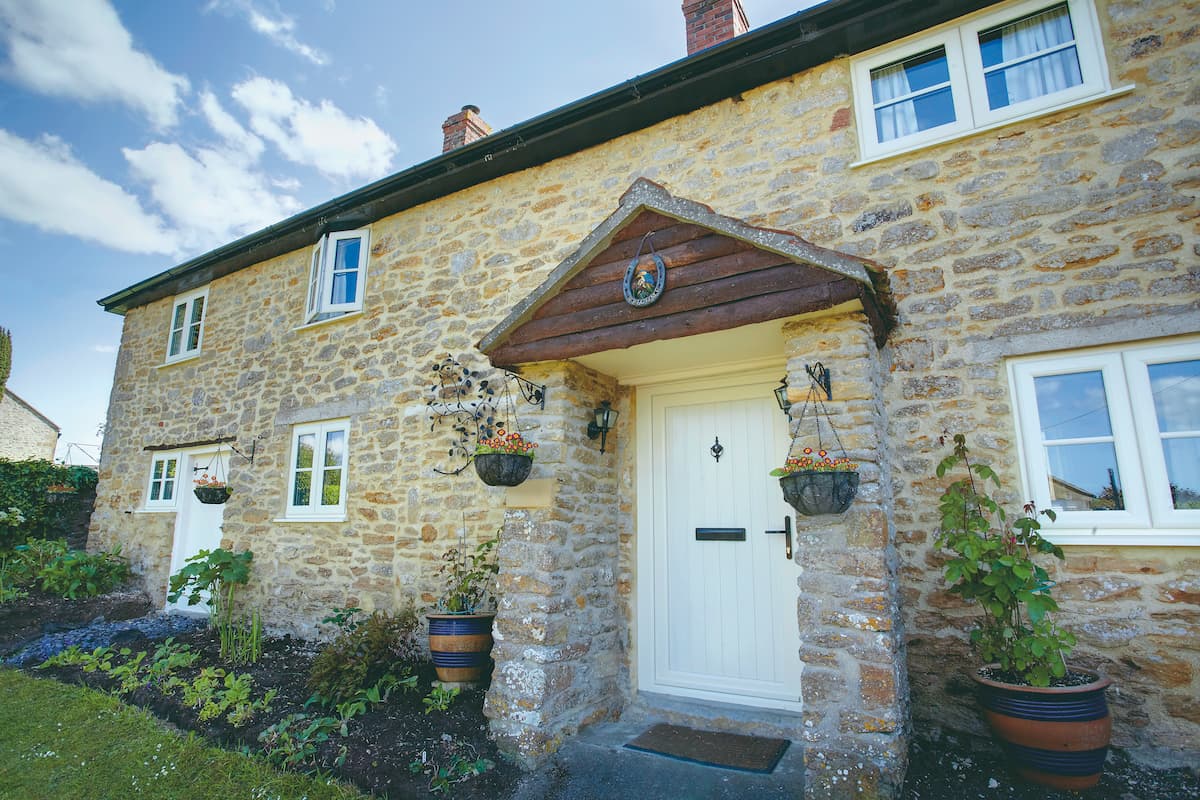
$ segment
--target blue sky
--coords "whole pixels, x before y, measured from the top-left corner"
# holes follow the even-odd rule
[[[517,3],[386,0],[210,0],[206,2],[112,0],[0,0],[0,325],[13,331],[14,361],[9,387],[61,426],[60,459],[72,442],[97,455],[121,329],[121,318],[101,310],[94,301],[205,251],[441,152],[441,122],[467,102],[481,107],[483,118],[497,131],[686,55],[680,0],[611,0],[601,5],[539,0]],[[809,0],[743,0],[752,27],[759,27],[814,4]],[[77,448],[70,460],[85,462]]]

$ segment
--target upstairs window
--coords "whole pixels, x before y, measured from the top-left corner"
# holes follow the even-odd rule
[[[293,430],[293,441],[286,517],[303,519],[316,518],[344,518],[346,505],[346,477],[348,464],[349,420],[344,419],[296,426]]]
[[[1050,526],[1052,540],[1061,543],[1098,542],[1164,544],[1200,544],[1200,339],[1157,346],[1095,351],[1014,362],[1012,369],[1027,486],[1038,507],[1055,509],[1059,517]]]
[[[1043,0],[1033,0],[968,18],[964,21],[877,51],[857,60],[852,68],[863,157],[879,156],[943,140],[1028,115],[1043,113],[1104,92],[1110,89],[1092,0],[1071,0],[1049,5]]]
[[[361,309],[369,244],[369,232],[364,230],[341,232],[326,234],[316,245],[312,254],[306,306],[305,322],[314,322]]]
[[[151,509],[175,508],[177,503],[179,454],[158,454],[153,457],[145,504],[146,508]]]
[[[173,302],[166,358],[168,363],[197,355],[201,349],[208,288],[175,297]]]

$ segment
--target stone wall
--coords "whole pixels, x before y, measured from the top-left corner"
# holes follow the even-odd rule
[[[297,250],[211,284],[204,351],[198,358],[162,367],[169,299],[129,311],[114,383],[91,546],[121,544],[161,601],[171,546],[173,515],[139,513],[153,445],[236,435],[243,446],[261,434],[253,466],[234,458],[229,477],[239,491],[225,509],[225,544],[257,553],[248,600],[262,605],[271,628],[310,633],[332,605],[393,608],[409,596],[428,603],[436,589],[433,566],[460,533],[484,539],[502,525],[514,541],[554,560],[575,543],[566,530],[601,520],[588,546],[607,553],[609,524],[618,539],[614,629],[593,604],[570,617],[568,642],[600,629],[623,647],[629,630],[635,462],[628,450],[616,453],[614,474],[572,471],[575,454],[549,454],[534,467],[533,479],[553,479],[560,488],[563,519],[542,508],[504,514],[503,491],[482,487],[473,475],[438,476],[447,440],[430,429],[425,407],[432,363],[448,351],[473,367],[484,365],[473,345],[614,209],[622,192],[639,176],[755,225],[791,230],[822,246],[875,259],[888,268],[901,315],[873,379],[876,395],[847,406],[873,468],[856,530],[885,582],[896,558],[901,616],[887,629],[854,632],[869,650],[831,647],[833,661],[858,665],[839,691],[904,693],[899,636],[905,636],[915,723],[980,730],[960,676],[972,661],[965,651],[965,614],[944,595],[933,534],[939,485],[932,477],[943,429],[959,432],[1016,487],[1013,428],[1005,356],[1190,333],[1200,328],[1200,243],[1197,236],[1200,126],[1200,55],[1194,2],[1098,3],[1115,85],[1135,88],[1112,98],[858,167],[848,60],[841,60],[576,154],[375,221],[363,312],[323,324],[301,326],[309,252]],[[1146,754],[1200,752],[1199,552],[1196,548],[1070,547],[1063,573],[1067,624],[1078,623],[1080,659],[1113,672],[1117,743]],[[281,523],[291,425],[343,415],[351,418],[348,520],[342,523]],[[598,685],[632,691],[627,651],[617,650],[617,675],[605,664],[583,694],[568,701],[554,681],[526,698],[554,736],[611,709],[591,696]],[[496,630],[511,641],[538,633],[522,623],[566,613],[528,592],[501,613]],[[564,663],[541,665],[521,653],[524,675],[591,671],[593,654],[563,654]],[[837,706],[813,724],[823,736],[846,725],[865,738],[870,719],[846,719]],[[823,585],[829,602],[871,601],[868,587]],[[846,361],[865,365],[851,381],[866,381],[869,358],[837,349],[836,376]],[[546,372],[550,397],[579,376],[569,370]],[[523,422],[556,431],[551,409],[522,415]],[[596,491],[587,508],[573,500],[573,480]],[[889,727],[901,720],[887,700],[873,716]],[[518,720],[495,696],[494,720]],[[825,328],[786,335],[822,342]],[[627,439],[634,414],[624,412],[618,440]],[[810,650],[812,676],[831,670]],[[517,697],[517,674],[501,677],[507,693]],[[881,616],[895,611],[883,590]],[[539,740],[527,752],[541,752],[553,743]]]
[[[53,460],[60,432],[51,424],[34,412],[23,402],[6,390],[0,393],[0,458],[12,460],[38,459]]]

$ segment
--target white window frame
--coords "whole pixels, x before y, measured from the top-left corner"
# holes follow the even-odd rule
[[[210,290],[206,287],[176,296],[171,302],[168,326],[165,364],[192,358],[200,354],[203,344],[205,324],[209,310],[208,295]],[[189,328],[194,324],[190,321],[197,301],[203,302],[200,320],[196,323],[199,327],[196,346],[188,349]],[[176,313],[180,306],[184,308],[182,328],[175,328]],[[180,350],[176,353],[171,353],[172,341],[177,331],[180,335]]]
[[[300,520],[335,521],[345,519],[348,488],[350,454],[350,419],[338,419],[293,426],[288,473],[286,503],[284,519],[292,521]],[[327,433],[341,431],[344,436],[345,446],[343,462],[340,467],[342,471],[341,491],[337,506],[320,504],[325,468],[324,463]],[[299,449],[300,437],[312,433],[315,437],[309,504],[303,505],[293,505],[298,469],[296,465]]]
[[[175,510],[178,506],[178,501],[182,476],[180,470],[183,460],[182,453],[175,451],[162,451],[154,453],[152,458],[146,486],[144,506],[145,510]],[[169,500],[163,500],[161,488],[166,482],[167,465],[170,461],[175,461],[175,473],[172,496]],[[155,500],[151,499],[155,482],[160,484],[159,499]],[[160,462],[163,466],[162,478],[155,481],[156,467]]]
[[[1159,363],[1200,359],[1200,337],[1156,345],[1118,346],[1073,353],[1015,359],[1008,364],[1024,493],[1040,508],[1050,508],[1048,478],[1033,380],[1042,376],[1099,370],[1103,377],[1125,509],[1118,511],[1059,511],[1054,522],[1044,522],[1047,537],[1058,544],[1153,545],[1200,545],[1200,510],[1178,510],[1173,507],[1147,367]]]
[[[1092,0],[1027,0],[964,17],[951,23],[872,51],[852,61],[851,74],[862,159],[866,160],[916,149],[1034,116],[1038,116],[1112,93],[1100,26]],[[1064,3],[1068,6],[1082,78],[1080,85],[994,110],[989,108],[978,36],[981,32]],[[951,123],[883,142],[878,141],[870,72],[938,47],[945,47],[956,120]]]
[[[368,228],[351,231],[334,232],[325,235],[316,243],[310,258],[309,280],[306,291],[306,306],[305,319],[306,323],[361,310],[366,287],[367,265],[370,241]],[[337,242],[360,239],[359,260],[356,269],[357,275],[355,296],[351,301],[343,303],[330,302],[335,271],[333,260],[337,251]]]

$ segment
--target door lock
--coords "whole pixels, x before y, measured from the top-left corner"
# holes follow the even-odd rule
[[[783,530],[768,530],[764,532],[767,534],[783,534],[785,537],[785,557],[790,561],[793,557],[792,534],[792,521],[790,515],[785,515],[785,525]]]

